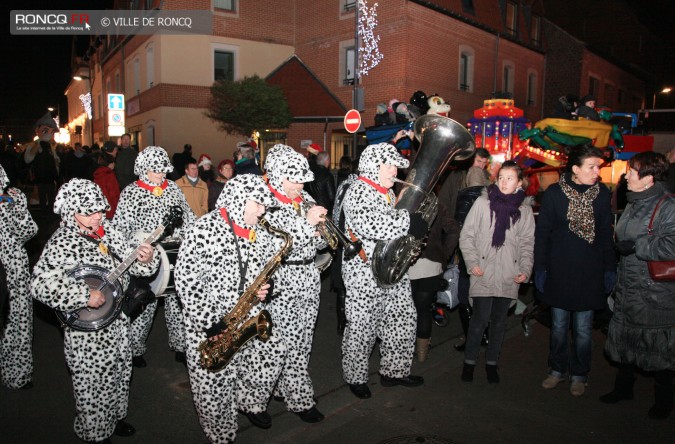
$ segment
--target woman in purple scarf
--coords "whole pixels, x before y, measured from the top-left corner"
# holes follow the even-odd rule
[[[465,357],[461,380],[472,383],[483,332],[490,321],[489,343],[486,353],[486,370],[488,383],[499,383],[497,364],[505,331],[507,312],[512,302],[517,300],[519,285],[529,279],[533,264],[533,256],[535,223],[531,206],[524,202],[525,194],[522,188],[523,174],[521,167],[511,160],[501,166],[496,184],[490,185],[485,193],[477,199],[468,214],[460,235],[460,246],[471,281],[469,295],[473,303],[473,313],[469,325],[465,350]]]

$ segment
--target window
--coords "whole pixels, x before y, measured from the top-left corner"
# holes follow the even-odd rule
[[[214,81],[225,80],[234,81],[234,53],[228,51],[216,50],[214,53]]]
[[[154,84],[154,50],[152,45],[148,45],[146,48],[146,78],[147,88],[152,88]]]
[[[615,98],[614,86],[610,84],[605,84],[604,90],[604,100],[602,104],[609,107],[609,108],[613,108],[614,106],[614,96]],[[597,103],[596,106],[600,105],[601,104]]]
[[[507,33],[513,36],[517,36],[518,11],[516,3],[508,2],[506,4],[506,29]]]
[[[121,86],[121,82],[120,73],[118,70],[115,74],[115,92],[117,92],[118,93],[122,91]]]
[[[466,47],[460,44],[459,65],[459,70],[458,77],[459,81],[458,86],[459,90],[464,91],[471,92],[473,83],[473,75],[474,53],[472,48]]]
[[[462,0],[462,7],[464,12],[471,14],[475,14],[475,10],[473,2],[473,0]]]
[[[531,21],[531,25],[530,36],[532,45],[537,46],[541,46],[541,17],[533,14]]]
[[[505,62],[503,70],[503,83],[502,88],[503,92],[507,92],[513,95],[514,91],[514,87],[515,69],[511,62]]]
[[[140,90],[141,86],[140,81],[140,60],[138,57],[134,59],[133,63],[133,67],[134,91],[135,95],[136,95],[140,94]]]
[[[234,12],[236,11],[236,0],[214,0],[214,8],[216,9]]]
[[[599,87],[600,83],[599,79],[592,76],[590,76],[589,79],[589,94],[592,95],[597,96],[599,92]]]
[[[355,80],[355,56],[356,52],[354,47],[350,47],[345,49],[345,61],[344,65],[345,67],[343,81],[343,85],[353,85]]]
[[[356,0],[341,0],[340,5],[341,3],[341,12],[344,13],[351,13],[355,11],[356,7]]]
[[[537,73],[529,73],[528,77],[527,98],[527,104],[531,106],[536,104],[537,88]]]
[[[105,94],[108,94],[112,92],[111,87],[111,80],[108,78],[105,83],[106,87]]]

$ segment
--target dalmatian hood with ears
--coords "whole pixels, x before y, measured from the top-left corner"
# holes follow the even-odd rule
[[[244,210],[247,201],[252,200],[268,208],[276,206],[276,201],[264,180],[261,176],[253,174],[242,174],[234,177],[227,182],[216,203],[216,208],[225,208],[229,214],[238,225],[244,226]]]
[[[0,193],[4,193],[8,187],[10,182],[8,177],[3,167],[0,164]]]
[[[379,172],[381,164],[393,165],[399,168],[408,168],[410,162],[400,154],[393,145],[386,143],[380,143],[367,146],[360,156],[359,167],[359,173],[371,180],[379,184]]]
[[[136,159],[134,167],[134,174],[138,176],[143,182],[150,183],[147,174],[148,170],[157,173],[169,173],[173,171],[173,166],[166,151],[162,147],[156,146],[148,146],[140,152]],[[152,185],[162,185],[153,183]]]
[[[306,183],[314,180],[314,175],[309,166],[307,159],[289,146],[281,144],[276,144],[269,152],[266,158],[265,164],[265,168],[270,185],[279,192],[284,194],[282,184],[284,179],[297,183]]]
[[[65,226],[78,227],[73,215],[78,214],[90,215],[94,213],[108,211],[110,207],[107,200],[99,186],[90,180],[78,178],[74,178],[60,187],[55,199],[54,206],[54,213],[60,215],[62,220],[60,225]]]

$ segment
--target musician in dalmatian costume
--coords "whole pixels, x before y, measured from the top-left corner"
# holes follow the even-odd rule
[[[63,185],[58,192],[54,205],[54,213],[61,215],[61,224],[48,241],[33,271],[31,287],[32,296],[57,311],[72,311],[99,307],[105,303],[105,296],[101,291],[90,288],[83,280],[77,280],[68,276],[70,271],[80,265],[95,265],[111,271],[131,254],[136,245],[127,240],[127,236],[104,217],[109,205],[99,186],[89,180],[76,178]],[[64,349],[66,361],[72,377],[76,411],[74,430],[79,439],[88,442],[109,442],[110,435],[129,436],[135,432],[134,427],[122,420],[127,414],[132,363],[129,336],[129,318],[121,311],[109,326],[93,331],[78,331],[64,324]],[[124,290],[129,285],[128,273],[138,276],[150,276],[159,267],[159,258],[150,244],[144,243],[139,246],[138,258],[119,279]]]
[[[354,395],[363,399],[372,397],[368,385],[368,361],[377,338],[381,338],[380,351],[380,381],[383,386],[401,385],[411,387],[423,385],[423,377],[410,375],[416,334],[416,313],[411,294],[411,286],[407,275],[391,288],[382,288],[378,286],[371,270],[371,259],[377,242],[396,239],[410,233],[422,238],[429,226],[418,213],[409,214],[407,210],[398,210],[394,208],[396,198],[392,189],[398,168],[408,168],[409,162],[399,154],[394,146],[386,143],[368,145],[361,155],[359,165],[359,176],[346,192],[343,204],[347,234],[354,239],[360,239],[363,244],[363,251],[353,259],[343,261],[342,274],[347,291],[346,304],[347,323],[342,343],[343,359],[342,363],[344,378]]]
[[[199,365],[198,345],[208,338],[216,338],[226,327],[222,316],[231,312],[242,294],[257,278],[265,265],[277,251],[271,234],[256,225],[266,208],[276,203],[261,176],[244,173],[228,181],[217,202],[215,210],[200,218],[187,232],[180,248],[175,274],[175,279],[179,297],[184,306],[187,364],[194,401],[202,429],[212,443],[225,443],[234,441],[238,425],[237,410],[241,410],[253,424],[263,428],[271,427],[271,416],[266,412],[267,404],[284,362],[286,347],[275,326],[267,343],[254,338],[238,351],[224,369],[212,373]],[[245,321],[258,315],[263,307],[259,304],[253,307]],[[267,294],[270,280],[257,294],[262,300]]]
[[[327,209],[316,205],[306,211],[299,210],[302,201],[315,202],[303,188],[303,184],[314,179],[306,158],[287,145],[277,144],[269,152],[265,162],[269,188],[280,207],[269,213],[268,220],[274,226],[281,227],[293,236],[293,248],[279,270],[270,309],[277,333],[285,340],[288,349],[286,361],[275,391],[275,399],[283,398],[289,411],[297,413],[304,422],[314,423],[322,421],[325,417],[315,406],[314,391],[308,371],[308,367],[320,299],[320,275],[314,263],[317,250],[325,247],[327,243],[318,235],[316,225],[324,219]]]
[[[174,170],[165,149],[155,146],[147,146],[136,159],[133,173],[140,178],[127,186],[122,192],[113,221],[115,225],[131,236],[139,232],[149,233],[155,229],[173,206],[179,206],[183,212],[183,226],[174,230],[174,237],[180,238],[182,232],[193,224],[196,219],[183,194],[173,181],[166,179],[166,174]],[[176,352],[176,361],[185,362],[185,355],[183,315],[177,297],[173,295],[167,295],[165,299],[165,315],[169,336],[169,348]],[[131,335],[134,367],[143,367],[147,365],[142,355],[148,350],[146,343],[157,307],[157,301],[153,301],[132,323]]]
[[[26,196],[17,188],[9,187],[9,179],[1,165],[0,168],[0,262],[5,271],[7,288],[2,290],[9,293],[9,313],[7,321],[0,333],[0,367],[3,385],[15,389],[32,387],[33,361],[32,349],[33,329],[33,305],[29,290],[30,277],[28,256],[24,244],[37,233],[37,227],[28,210]]]

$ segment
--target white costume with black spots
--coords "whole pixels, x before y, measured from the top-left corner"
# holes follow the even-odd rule
[[[371,269],[371,260],[377,241],[397,239],[408,233],[410,218],[408,211],[395,209],[395,195],[393,191],[384,189],[379,182],[379,170],[381,164],[394,165],[400,168],[408,168],[408,162],[389,144],[383,143],[368,146],[361,155],[359,166],[360,177],[348,189],[343,204],[346,228],[362,241],[367,259],[365,263],[360,256],[343,261],[342,275],[347,292],[346,303],[346,313],[347,323],[342,342],[343,359],[342,366],[345,381],[350,384],[366,384],[368,380],[368,361],[377,338],[381,338],[380,351],[381,359],[379,373],[391,378],[401,378],[409,375],[412,362],[416,329],[416,313],[411,294],[410,282],[407,275],[391,288],[382,288],[377,285]]]
[[[20,388],[32,381],[33,365],[32,345],[33,333],[33,304],[29,289],[30,277],[28,256],[24,244],[37,233],[37,227],[28,210],[26,196],[17,188],[9,187],[9,180],[3,168],[0,165],[0,193],[4,199],[0,203],[0,261],[6,272],[9,297],[9,313],[7,322],[0,334],[0,367],[2,374],[2,383],[9,388]]]
[[[249,240],[243,218],[246,201],[251,200],[267,206],[275,203],[261,176],[245,174],[229,180],[218,200],[215,210],[200,218],[186,234],[180,249],[175,274],[176,288],[184,307],[187,363],[194,400],[202,428],[212,443],[222,443],[234,441],[237,429],[237,409],[257,414],[264,412],[284,361],[285,345],[276,328],[276,321],[270,338],[266,343],[254,338],[237,352],[228,365],[221,371],[212,373],[199,366],[198,344],[223,330],[225,326],[221,321],[224,315],[231,311],[241,296],[240,286],[241,266],[245,271],[244,290],[256,279],[265,264],[276,251],[272,236],[260,227],[256,228],[256,240]],[[258,304],[251,310],[249,318],[257,316],[265,304]],[[237,236],[233,230],[237,225],[243,229]],[[240,264],[237,245],[241,256]]]
[[[194,223],[195,217],[183,194],[173,181],[166,179],[163,184],[150,183],[147,172],[166,173],[173,171],[173,167],[165,150],[160,147],[148,146],[139,154],[134,165],[134,174],[138,175],[139,180],[130,184],[122,191],[113,222],[117,227],[131,235],[138,232],[150,233],[158,227],[171,207],[178,206],[183,209],[183,226],[174,230],[174,237],[177,237]],[[178,352],[185,352],[183,316],[177,297],[169,294],[165,299],[165,310],[166,322],[169,334],[169,348]],[[146,342],[149,334],[157,307],[156,301],[147,305],[146,309],[133,322],[131,335],[133,356],[142,356],[147,348]],[[152,194],[155,187],[164,188],[160,193]]]
[[[76,405],[75,434],[84,441],[100,441],[112,436],[117,421],[125,417],[127,413],[131,367],[131,353],[129,339],[129,320],[123,312],[110,325],[97,331],[86,332],[64,327],[64,348],[66,360],[71,374]],[[106,211],[109,206],[100,188],[92,182],[84,179],[73,179],[61,187],[55,200],[54,212],[62,216],[61,227],[52,235],[34,268],[31,289],[34,298],[59,311],[71,311],[86,307],[90,296],[90,288],[82,281],[68,277],[68,273],[78,265],[96,265],[111,270],[120,263],[99,247],[99,242],[87,238],[78,228],[74,214],[89,214]],[[123,258],[130,254],[135,246],[127,241],[127,235],[116,228],[109,221],[104,220],[101,242],[108,247],[108,252]],[[145,264],[135,261],[128,271],[135,276],[149,276],[156,270],[159,264],[159,257],[154,252],[152,262]],[[128,284],[128,276],[125,272],[120,279],[124,290]]]
[[[273,226],[280,227],[293,236],[293,248],[278,272],[275,281],[275,293],[270,310],[277,332],[284,338],[288,349],[286,362],[280,377],[275,394],[284,398],[289,410],[296,413],[311,409],[315,405],[313,385],[308,372],[308,367],[315,325],[318,313],[320,298],[320,275],[313,262],[317,249],[325,248],[325,242],[319,237],[315,236],[316,228],[303,217],[299,216],[292,199],[285,195],[282,186],[283,179],[298,183],[305,183],[313,180],[314,176],[310,170],[307,160],[289,146],[278,144],[271,149],[266,159],[266,171],[269,183],[279,207],[269,212],[268,220]],[[308,192],[302,191],[302,200],[314,202]],[[304,266],[298,263],[305,261]]]

